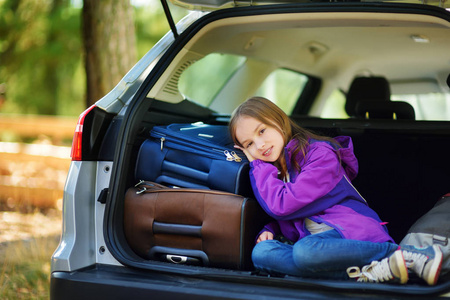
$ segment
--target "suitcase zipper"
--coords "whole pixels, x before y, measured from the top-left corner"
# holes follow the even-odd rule
[[[228,150],[224,150],[224,153],[226,157],[227,162],[228,161],[233,161],[240,162],[243,160],[233,151],[229,152]]]
[[[242,162],[242,158],[237,155],[235,151],[224,150],[223,153],[223,154],[228,162],[229,161]],[[161,151],[163,151],[164,147],[164,143],[170,141],[167,141],[165,137],[161,137],[159,138],[160,142],[160,147]],[[202,151],[202,154],[216,159],[219,158],[215,155],[209,155],[206,152]],[[212,149],[213,151],[217,151],[218,153],[222,152],[221,150],[217,149]],[[194,148],[194,147],[191,143],[190,147]],[[179,143],[181,145],[185,144],[183,143]],[[172,143],[174,144],[178,144],[178,143]]]
[[[157,192],[180,192],[178,193],[188,192],[208,194],[216,194],[232,196],[243,197],[243,196],[237,194],[219,190],[209,190],[193,188],[176,188],[165,186],[161,184],[154,182],[143,180],[139,180],[139,182],[134,186],[137,190],[134,192],[139,195],[139,194]]]
[[[231,154],[234,158],[234,161],[239,162],[243,161],[242,160],[233,150],[231,153]]]
[[[234,159],[234,158],[227,149],[226,151],[225,149],[224,154],[226,156],[226,160],[229,161],[233,161]]]

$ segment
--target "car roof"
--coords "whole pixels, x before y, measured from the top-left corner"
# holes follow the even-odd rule
[[[169,0],[175,5],[186,8],[190,10],[209,11],[213,11],[227,8],[247,6],[269,5],[278,4],[301,3],[321,3],[350,2],[373,3],[381,3],[385,2],[411,4],[419,4],[437,6],[443,8],[450,8],[450,1],[442,0],[422,0],[424,1],[416,0],[359,0],[348,1],[342,0],[332,0],[328,1],[320,0],[241,0],[237,1],[233,0]]]

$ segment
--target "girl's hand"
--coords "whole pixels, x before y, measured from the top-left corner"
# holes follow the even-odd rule
[[[247,158],[249,162],[251,162],[256,159],[247,151],[247,149],[237,146],[239,145],[234,145],[234,148],[240,149],[242,152],[243,150],[243,152]]]
[[[262,241],[269,240],[273,240],[273,233],[272,233],[268,231],[265,231],[261,233],[256,242],[257,243],[261,242]]]

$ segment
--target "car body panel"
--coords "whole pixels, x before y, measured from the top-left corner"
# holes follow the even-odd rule
[[[52,272],[57,271],[73,271],[94,264],[96,260],[95,255],[95,233],[92,229],[94,224],[94,213],[95,195],[93,192],[95,189],[95,182],[91,179],[95,177],[97,166],[97,162],[83,161],[75,161],[71,163],[64,191],[63,214],[64,216],[63,221],[61,241],[58,247],[55,251],[52,257]]]

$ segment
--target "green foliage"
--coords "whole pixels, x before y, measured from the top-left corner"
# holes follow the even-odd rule
[[[17,113],[77,116],[85,109],[85,100],[86,80],[83,57],[83,47],[81,25],[82,1],[60,0],[0,0],[0,113]],[[170,29],[159,1],[154,0],[145,6],[135,7],[135,19],[139,58],[141,57]],[[185,10],[171,7],[176,22],[185,14]]]
[[[156,43],[169,29],[164,13],[159,7],[156,2],[155,5],[150,5],[145,7],[141,7],[135,8],[135,16],[136,32],[138,43],[138,58],[142,57],[147,51],[153,47]]]
[[[159,41],[161,37],[169,31],[170,27],[163,10],[162,5],[159,0],[150,0],[147,5],[143,6],[135,7],[135,18],[137,41],[138,57],[140,58],[146,53]],[[182,8],[174,6],[169,1],[169,7],[175,23],[187,14],[186,10]]]
[[[80,33],[80,10],[71,6],[69,0],[56,0],[52,1],[38,0],[7,0],[0,3],[0,33],[2,37],[0,47],[0,83],[4,84],[5,94],[4,93],[5,102],[1,108],[2,112],[47,114],[51,115],[60,114],[78,114],[82,109],[84,90],[84,78],[81,60],[82,55]]]

